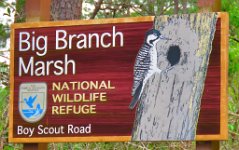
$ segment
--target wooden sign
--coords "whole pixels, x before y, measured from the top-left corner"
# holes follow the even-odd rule
[[[140,109],[137,103],[133,110],[129,108],[132,98],[131,94],[134,78],[135,59],[145,40],[145,33],[154,27],[154,17],[139,17],[137,18],[105,19],[101,20],[74,21],[34,23],[13,24],[11,32],[11,92],[10,101],[9,142],[16,142],[26,143],[37,142],[70,142],[103,141],[132,141],[132,132],[135,124],[136,110]],[[212,46],[212,52],[208,69],[197,128],[196,140],[220,140],[227,138],[227,94],[226,90],[227,84],[227,50],[228,18],[226,14],[220,12],[217,22],[217,26]]]

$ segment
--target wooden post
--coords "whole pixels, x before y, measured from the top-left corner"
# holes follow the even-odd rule
[[[34,2],[30,0],[26,0],[25,6],[26,18],[26,22],[34,22],[45,21],[49,21],[50,19],[50,8],[51,0],[34,0]],[[27,143],[23,145],[23,149],[26,150],[47,150],[47,143]]]
[[[208,11],[215,12],[219,12],[221,9],[221,0],[198,0],[199,13],[200,12],[210,12]]]
[[[221,8],[221,0],[198,0],[198,5],[200,9],[199,11],[202,12],[206,12],[210,11],[215,12],[220,12]],[[220,141],[199,141],[201,142],[196,142],[196,149],[199,150],[219,150],[220,148]]]
[[[202,141],[196,143],[196,150],[219,150],[220,149],[220,145],[219,141],[205,141],[201,142]]]
[[[25,6],[26,18],[26,22],[34,22],[45,21],[49,21],[50,19],[50,8],[51,0],[34,0],[34,2],[29,0],[26,0]]]
[[[48,144],[46,143],[27,143],[29,144],[24,144],[23,147],[24,150],[47,150],[47,148]]]

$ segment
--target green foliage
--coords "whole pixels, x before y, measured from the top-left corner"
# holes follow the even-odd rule
[[[0,8],[6,8],[6,2],[5,4],[4,0],[0,0]]]
[[[239,72],[239,63],[238,65],[239,59],[239,43],[234,41],[235,40],[229,40],[229,45],[230,43],[229,50],[229,76],[231,77],[238,72]]]
[[[9,39],[9,27],[10,26],[6,25],[0,23],[0,47],[4,47],[6,45],[6,41],[8,37]]]
[[[234,148],[239,147],[239,143],[234,141],[238,141],[239,139],[239,102],[239,73],[238,71],[230,75],[229,85],[228,89],[229,97],[229,105],[228,103],[229,111],[229,119],[228,123],[229,135],[229,139],[227,143],[224,142],[224,146],[229,148],[229,150],[231,146],[232,147]],[[234,57],[237,59],[238,59],[239,55],[238,55]],[[235,51],[239,51],[239,49],[235,49]]]
[[[22,145],[17,144],[13,144],[9,143],[5,145],[3,149],[4,150],[22,150]]]
[[[228,123],[229,135],[229,140],[226,142],[222,142],[222,146],[220,146],[224,149],[239,149],[239,142],[238,144],[239,138],[239,87],[239,37],[239,0],[222,0],[222,10],[228,12],[229,14],[230,27],[229,48],[229,85],[228,89],[229,99],[228,107],[229,109],[229,119]]]
[[[100,8],[101,8],[98,12],[96,16],[96,18],[112,18],[127,17],[146,16],[150,16],[168,14],[174,14],[174,4],[175,6],[174,0],[132,0],[134,1],[128,0],[121,0],[123,1],[117,0],[104,0]],[[179,0],[179,6],[178,4],[179,9],[178,13],[193,13],[197,12],[198,8],[196,4],[197,4],[197,0],[187,0],[187,8],[183,9],[183,0]],[[84,14],[82,18],[87,19],[91,17],[92,13],[88,13],[95,11],[93,10],[95,9],[91,10],[95,3],[93,0],[88,0],[84,1],[87,5],[88,6],[83,8],[85,13]]]
[[[157,142],[159,143],[151,142],[107,142],[96,142],[92,143],[57,143],[59,144],[52,143],[48,145],[48,149],[66,150],[70,149],[75,150],[80,150],[85,149],[89,150],[93,149],[100,150],[136,150],[134,149],[141,150],[156,150],[154,149],[161,150],[166,150],[170,149],[177,150],[190,150],[195,149],[195,142]]]
[[[229,133],[229,138],[228,142],[223,142],[222,146],[226,149],[239,149],[239,142],[235,142],[239,140],[239,116],[238,118],[239,110],[239,63],[238,65],[239,59],[239,14],[239,0],[222,0],[222,9],[223,11],[227,11],[229,14],[230,25],[229,56],[229,88],[228,86],[229,101],[228,105],[229,111],[229,120],[228,125]]]
[[[4,111],[4,108],[5,110],[8,102],[6,101],[6,97],[7,98],[9,94],[9,90],[8,87],[4,87],[6,88],[0,88],[0,115],[3,115]],[[1,126],[0,128],[1,130]]]
[[[0,140],[1,138],[0,143],[2,142],[4,143],[6,142],[7,132],[7,126],[8,116],[7,118],[8,111],[7,106],[8,108],[8,103],[7,98],[9,94],[9,91],[7,87],[5,88],[1,88],[0,86]],[[0,148],[1,150],[1,146]]]
[[[2,85],[7,86],[8,86],[9,80],[9,65],[3,62],[0,62],[0,88]]]
[[[239,38],[239,14],[238,16],[239,12],[239,0],[222,0],[222,10],[228,12],[229,14],[230,30],[230,36],[234,37]]]
[[[17,0],[16,7],[16,12],[15,21],[16,23],[25,22],[26,20],[25,11],[24,7],[25,9],[25,0]]]
[[[7,24],[3,24],[1,21],[0,24],[0,48],[4,47],[6,45],[6,41],[9,37],[10,36],[9,32],[10,33],[9,25]],[[10,16],[10,15],[12,12],[12,7],[13,9],[12,5],[3,0],[0,0],[0,8],[2,9],[6,9],[5,13],[2,15]]]
[[[222,0],[222,10],[228,12],[229,14],[230,32],[230,36],[229,45],[230,43],[229,52],[229,76],[231,76],[236,73],[239,72],[239,64],[238,66],[239,58],[239,14],[239,0]]]

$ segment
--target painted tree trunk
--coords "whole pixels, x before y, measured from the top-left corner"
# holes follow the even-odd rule
[[[160,74],[156,74],[149,79],[146,85],[136,112],[135,121],[132,134],[132,141],[149,141],[172,140],[194,140],[195,138],[198,119],[206,74],[212,47],[212,43],[216,27],[217,17],[217,13],[207,13],[203,14],[191,14],[167,16],[160,16],[155,18],[154,27],[165,37],[169,40],[161,40],[157,43],[158,65],[159,69],[163,70]]]

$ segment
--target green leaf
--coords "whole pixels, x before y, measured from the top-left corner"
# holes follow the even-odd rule
[[[7,11],[7,12],[10,17],[11,11],[9,7],[8,6]]]
[[[8,146],[4,146],[4,150],[14,150],[14,147],[7,145]]]
[[[236,129],[235,125],[231,124],[228,124],[228,127],[230,131],[235,131]]]

